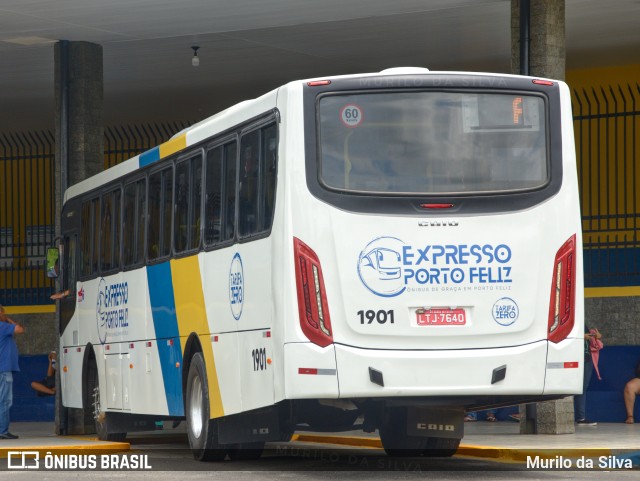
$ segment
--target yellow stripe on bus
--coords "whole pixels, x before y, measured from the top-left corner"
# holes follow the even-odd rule
[[[186,133],[179,136],[164,143],[159,146],[159,155],[160,159],[164,158],[185,148],[186,148]]]
[[[189,335],[194,332],[200,336],[209,332],[198,258],[196,255],[184,258],[170,261],[176,310],[176,314],[183,353]],[[224,413],[213,352],[211,342],[202,342],[203,355],[206,366],[209,390],[210,412],[212,418],[222,417]]]

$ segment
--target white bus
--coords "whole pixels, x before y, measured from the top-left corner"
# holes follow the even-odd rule
[[[293,431],[378,430],[385,450],[392,455],[453,455],[462,436],[465,411],[562,397],[582,392],[584,326],[581,228],[569,89],[560,81],[515,76],[402,68],[375,73],[294,81],[253,100],[242,102],[175,135],[170,141],[67,189],[62,216],[62,285],[71,292],[61,300],[61,393],[63,406],[92,412],[101,439],[124,439],[127,432],[152,429],[157,420],[186,420],[190,445],[197,460],[259,455],[266,441],[290,440]]]

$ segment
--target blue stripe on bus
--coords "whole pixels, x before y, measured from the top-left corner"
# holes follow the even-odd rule
[[[165,390],[169,415],[180,416],[184,415],[182,391],[182,378],[181,373],[182,355],[176,313],[175,301],[173,289],[171,270],[169,262],[147,267],[147,274],[150,300],[153,320]]]
[[[155,147],[139,155],[139,167],[143,167],[152,163],[160,159],[160,151],[159,147]]]

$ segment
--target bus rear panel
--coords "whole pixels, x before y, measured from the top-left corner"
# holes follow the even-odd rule
[[[408,404],[467,410],[581,393],[583,361],[583,289],[580,220],[569,90],[562,82],[507,76],[433,73],[340,79],[303,85],[305,129],[305,169],[297,171],[292,183],[305,183],[311,195],[303,196],[292,205],[292,251],[297,287],[298,318],[294,323],[298,333],[285,347],[287,398],[319,397],[381,401],[387,405]]]

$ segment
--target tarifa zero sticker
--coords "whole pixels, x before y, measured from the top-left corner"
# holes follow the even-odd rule
[[[231,263],[229,275],[229,297],[232,314],[236,320],[240,319],[242,312],[244,297],[244,277],[242,261],[239,253],[236,253],[233,258]]]
[[[508,326],[514,323],[519,318],[519,309],[517,303],[510,298],[505,297],[500,299],[493,305],[492,312],[494,320],[499,324],[503,326]]]
[[[341,109],[340,114],[340,119],[344,125],[350,128],[354,128],[358,126],[362,121],[363,116],[362,111],[360,107],[354,104],[348,104]]]

